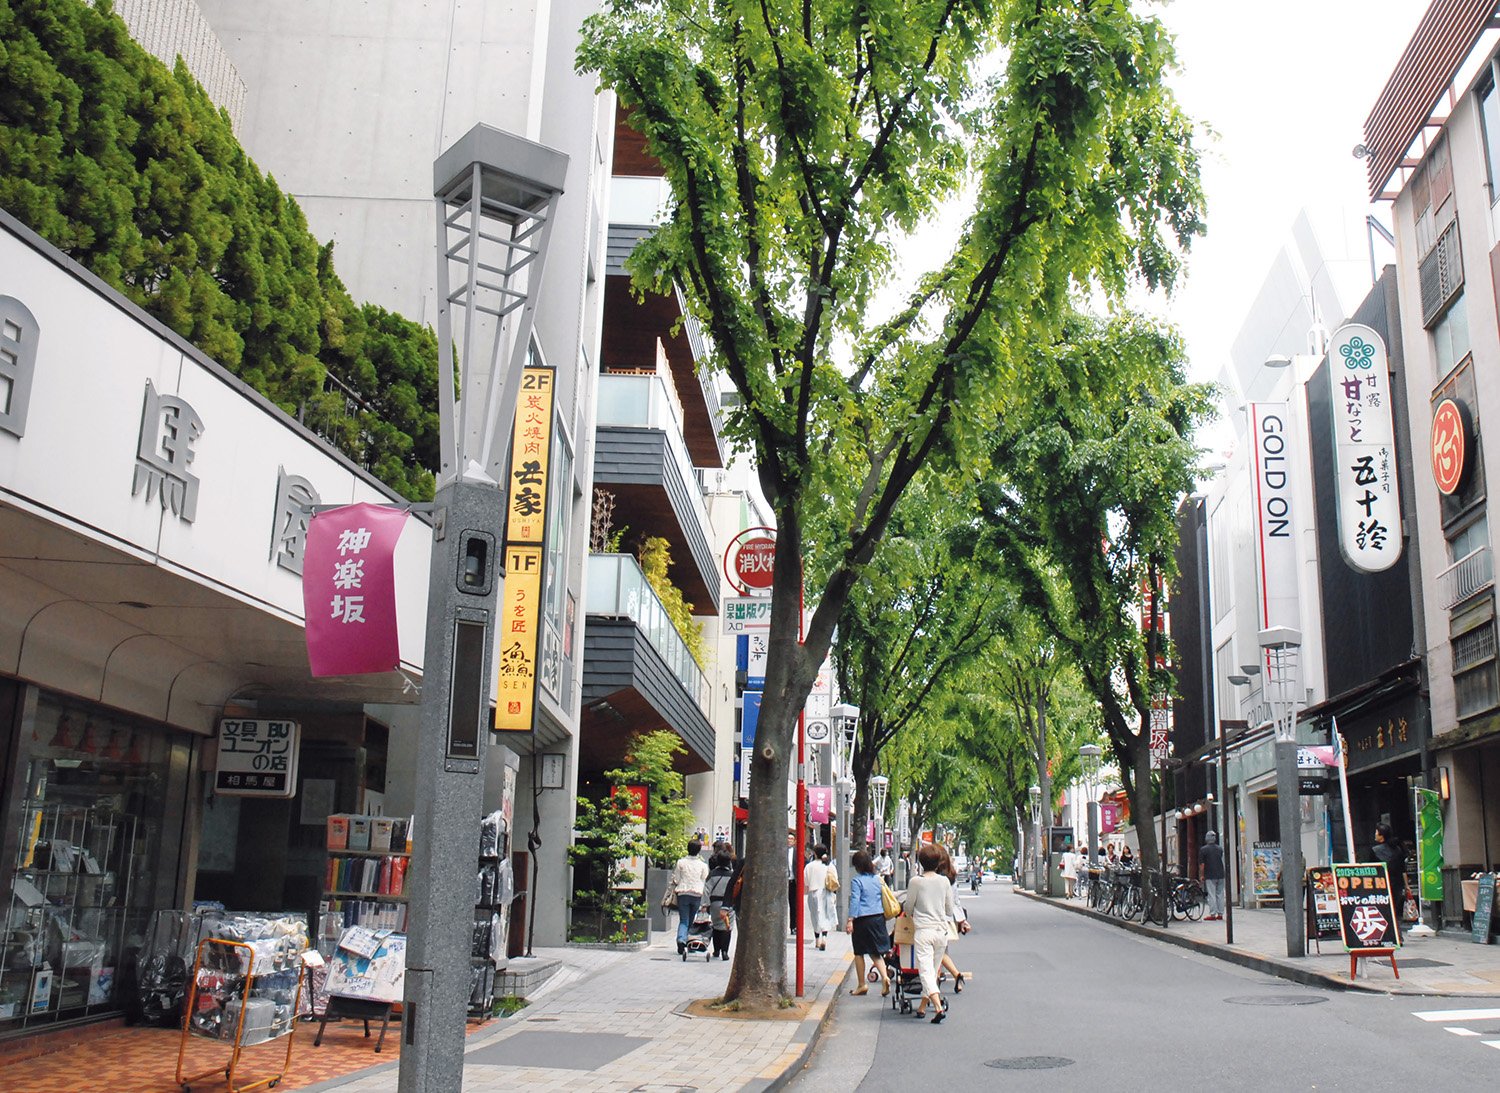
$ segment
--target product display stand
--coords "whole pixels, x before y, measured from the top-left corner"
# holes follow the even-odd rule
[[[241,1093],[262,1087],[275,1088],[285,1075],[290,1063],[296,1025],[295,1019],[287,1022],[283,1030],[277,1031],[273,1021],[261,1020],[267,1007],[274,1009],[272,1001],[256,997],[255,976],[256,949],[248,943],[210,937],[200,942],[190,983],[177,1061],[176,1080],[185,1093],[190,1093],[192,1083],[211,1077],[216,1080],[221,1071],[217,1065],[194,1075],[183,1074],[188,1042],[191,1034],[231,1041],[231,1056],[222,1071],[229,1093]],[[250,1043],[262,1042],[284,1035],[287,1046],[279,1073],[240,1085],[237,1076],[244,1048]],[[202,1019],[202,1014],[216,1010],[225,1024],[216,1025]],[[292,1013],[300,1004],[302,976],[299,971]],[[239,968],[239,972],[225,972],[226,968]],[[233,1031],[227,1036],[229,1021]]]
[[[378,1018],[382,1023],[374,1052],[381,1053],[394,1002],[350,998],[331,995],[327,998],[313,1047],[320,1047],[328,1019],[348,1018],[363,1021],[365,1039],[370,1038],[370,1021]]]

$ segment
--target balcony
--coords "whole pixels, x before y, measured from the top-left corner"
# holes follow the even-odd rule
[[[1451,609],[1473,596],[1494,586],[1492,552],[1490,546],[1483,546],[1460,559],[1438,575],[1437,581],[1444,609]]]
[[[670,727],[688,747],[688,755],[679,758],[684,774],[713,769],[714,731],[705,712],[711,701],[710,682],[696,663],[633,557],[619,554],[596,554],[589,557],[583,668],[583,711],[580,744],[586,764],[603,770],[622,759],[624,747],[632,733]]]
[[[616,495],[620,523],[637,532],[666,537],[672,550],[674,580],[700,614],[716,613],[721,603],[721,586],[709,515],[683,434],[681,402],[670,383],[671,373],[601,374],[598,383],[594,484]]]

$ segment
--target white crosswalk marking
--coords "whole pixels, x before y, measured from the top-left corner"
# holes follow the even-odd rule
[[[1489,1020],[1500,1019],[1500,1009],[1495,1008],[1482,1009],[1426,1011],[1417,1011],[1412,1014],[1421,1020],[1431,1022],[1456,1022]]]
[[[1489,1046],[1493,1048],[1500,1049],[1500,1040],[1487,1040],[1481,1041],[1485,1046]]]
[[[1460,1027],[1454,1027],[1448,1026],[1445,1030],[1456,1035],[1468,1037],[1477,1037],[1483,1034],[1476,1031]]]

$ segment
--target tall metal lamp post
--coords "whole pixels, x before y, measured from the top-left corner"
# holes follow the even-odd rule
[[[1099,812],[1097,783],[1102,756],[1102,748],[1095,744],[1085,744],[1079,748],[1087,795],[1087,836],[1088,840],[1085,856],[1089,864],[1096,864],[1094,856],[1099,837]]]
[[[853,757],[857,734],[859,709],[851,704],[839,703],[830,708],[830,718],[833,724],[834,736],[840,747],[841,769],[836,780],[840,804],[840,836],[838,850],[838,872],[843,881],[837,897],[841,905],[847,904],[850,876],[850,859],[852,846],[856,839],[852,826],[854,797],[856,786],[853,776]]]
[[[1306,956],[1303,908],[1303,872],[1297,756],[1296,722],[1298,674],[1298,654],[1301,643],[1301,633],[1292,627],[1278,626],[1259,631],[1258,643],[1265,652],[1268,664],[1267,683],[1273,704],[1275,735],[1276,773],[1282,861],[1282,893],[1288,957]]]
[[[1028,791],[1030,797],[1032,825],[1031,886],[1032,892],[1040,892],[1043,879],[1041,872],[1042,868],[1041,827],[1041,787],[1033,783]]]
[[[884,853],[886,836],[885,809],[889,787],[889,779],[882,775],[873,775],[869,781],[869,790],[870,810],[876,821],[876,840],[878,849]]]
[[[400,1093],[456,1093],[461,1089],[470,976],[473,870],[478,855],[494,651],[507,442],[528,349],[549,234],[569,162],[565,154],[488,126],[476,125],[433,164],[438,254],[438,312],[439,382],[440,462],[436,492],[415,792],[416,807],[404,999],[404,1029],[398,1081]],[[453,350],[459,352],[458,394],[453,385]]]

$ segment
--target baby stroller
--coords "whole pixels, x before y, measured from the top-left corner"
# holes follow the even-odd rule
[[[886,959],[887,969],[892,978],[891,1003],[892,1009],[901,1014],[910,1014],[922,998],[922,990],[920,976],[915,964],[913,944],[895,944]]]
[[[685,948],[681,956],[685,963],[689,954],[703,954],[706,960],[712,960],[712,920],[708,904],[704,903],[699,908],[690,923]]]

